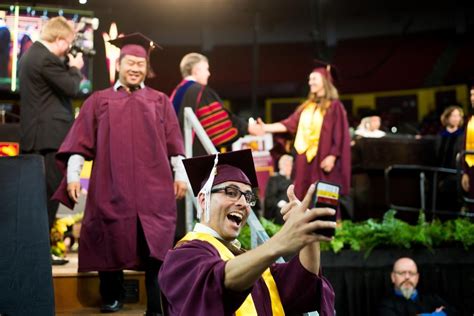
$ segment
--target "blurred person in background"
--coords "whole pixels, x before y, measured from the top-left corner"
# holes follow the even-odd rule
[[[248,123],[243,119],[234,114],[224,107],[224,103],[218,94],[212,88],[208,86],[208,80],[211,74],[209,68],[208,58],[201,54],[193,52],[185,55],[180,62],[180,69],[183,79],[178,85],[172,93],[170,98],[177,114],[178,114],[182,129],[184,120],[184,108],[189,107],[192,109],[215,147],[221,152],[227,151],[232,143],[242,136],[249,134],[255,135],[260,128],[256,123]],[[206,153],[201,149],[195,147],[202,154]]]
[[[68,53],[75,36],[74,26],[63,17],[55,17],[46,22],[41,31],[40,40],[34,42],[31,46],[23,55],[19,62],[20,99],[20,124],[21,132],[20,147],[22,154],[37,154],[42,155],[44,159],[46,181],[49,224],[50,229],[54,222],[58,208],[58,202],[50,199],[60,183],[62,176],[55,162],[55,155],[74,121],[74,114],[71,99],[78,94],[82,77],[81,70],[84,64],[81,52],[75,56]]]
[[[264,217],[271,220],[280,225],[284,223],[281,212],[281,208],[289,202],[287,194],[287,189],[292,183],[291,176],[293,168],[293,157],[285,154],[286,155],[281,156],[278,162],[278,172],[271,177],[269,179],[266,186],[264,205]]]
[[[455,105],[451,105],[444,110],[440,118],[440,121],[443,128],[436,138],[436,143],[437,165],[442,168],[457,169],[456,160],[457,154],[463,149],[464,133],[463,123],[464,117],[464,113],[461,107]],[[438,209],[447,210],[459,211],[461,206],[457,197],[457,174],[451,174],[441,173],[439,176],[437,200]]]
[[[320,180],[329,182],[341,186],[341,195],[347,197],[350,189],[351,173],[351,141],[346,110],[340,100],[338,92],[333,83],[333,75],[330,65],[322,63],[310,73],[308,83],[310,90],[308,99],[299,106],[291,116],[277,123],[265,124],[261,119],[257,120],[264,132],[273,133],[282,133],[289,132],[295,136],[294,147],[296,151],[294,178],[296,196],[301,200],[310,185]],[[340,211],[337,216],[340,218]]]
[[[380,138],[386,135],[385,131],[380,130],[381,124],[381,120],[380,116],[375,115],[373,116],[364,117],[361,121],[355,132],[355,135],[368,138]]]
[[[464,158],[462,162],[463,172],[461,183],[462,188],[466,193],[467,197],[474,200],[474,154],[464,155]],[[466,127],[465,134],[464,150],[469,151],[474,151],[474,116],[471,115]],[[474,84],[470,90],[470,97],[471,107],[474,108]],[[470,209],[472,211],[474,207],[471,204]]]

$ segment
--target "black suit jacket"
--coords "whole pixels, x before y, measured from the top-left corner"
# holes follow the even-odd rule
[[[61,144],[73,122],[74,116],[70,98],[78,94],[82,73],[76,67],[69,67],[58,57],[52,53],[41,43],[37,40],[20,59],[19,70],[21,104],[20,111],[21,118],[20,122],[21,130],[20,147],[22,151],[38,151],[48,149],[57,150]]]
[[[443,299],[436,295],[427,294],[425,295],[420,295],[414,300],[408,300],[400,296],[394,294],[391,296],[386,298],[381,302],[377,316],[415,316],[422,313],[433,313],[438,307],[444,306],[443,310],[447,316],[457,315],[457,311],[446,303]]]

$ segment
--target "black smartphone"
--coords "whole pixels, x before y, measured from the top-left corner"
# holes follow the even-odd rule
[[[326,207],[334,209],[337,213],[339,202],[339,196],[340,186],[330,183],[322,181],[318,181],[316,184],[315,194],[314,201],[314,207],[319,208]],[[335,229],[331,228],[326,229],[319,229],[315,231],[318,234],[325,235],[323,236],[331,237],[335,235]],[[318,217],[317,220],[328,221],[336,222],[336,214],[331,216]]]

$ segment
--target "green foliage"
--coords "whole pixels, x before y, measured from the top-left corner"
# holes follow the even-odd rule
[[[251,237],[250,228],[247,223],[242,229],[239,235],[238,240],[240,241],[241,245],[244,249],[250,249],[251,247]],[[262,217],[261,216],[260,221],[267,234],[271,237],[272,236],[280,230],[281,226],[273,222]]]
[[[321,243],[321,249],[337,253],[343,249],[351,249],[355,251],[364,251],[367,257],[374,248],[385,248],[389,247],[398,248],[424,247],[430,249],[441,246],[444,244],[456,244],[461,245],[467,250],[474,245],[474,224],[468,218],[460,218],[443,222],[436,219],[427,223],[424,212],[420,212],[418,220],[416,225],[411,225],[396,218],[396,210],[389,210],[384,215],[382,220],[371,219],[361,222],[356,223],[346,220],[338,225],[335,237],[330,243]],[[270,237],[280,230],[281,226],[261,217],[260,221]],[[250,228],[247,226],[242,229],[239,239],[245,249],[250,249]]]
[[[241,245],[242,248],[247,249],[251,249],[251,237],[250,228],[247,223],[241,230],[240,235],[239,233],[238,240],[240,241]]]

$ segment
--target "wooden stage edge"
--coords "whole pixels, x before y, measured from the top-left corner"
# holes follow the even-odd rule
[[[54,290],[56,315],[102,315],[99,310],[101,302],[99,291],[99,278],[97,272],[77,273],[78,261],[77,253],[69,253],[66,258],[69,262],[63,265],[53,265],[52,270]],[[137,291],[135,300],[131,303],[125,303],[122,310],[113,314],[135,316],[144,314],[146,307],[146,297],[144,279],[144,272],[125,270],[125,282],[131,282],[136,284],[135,290]]]

